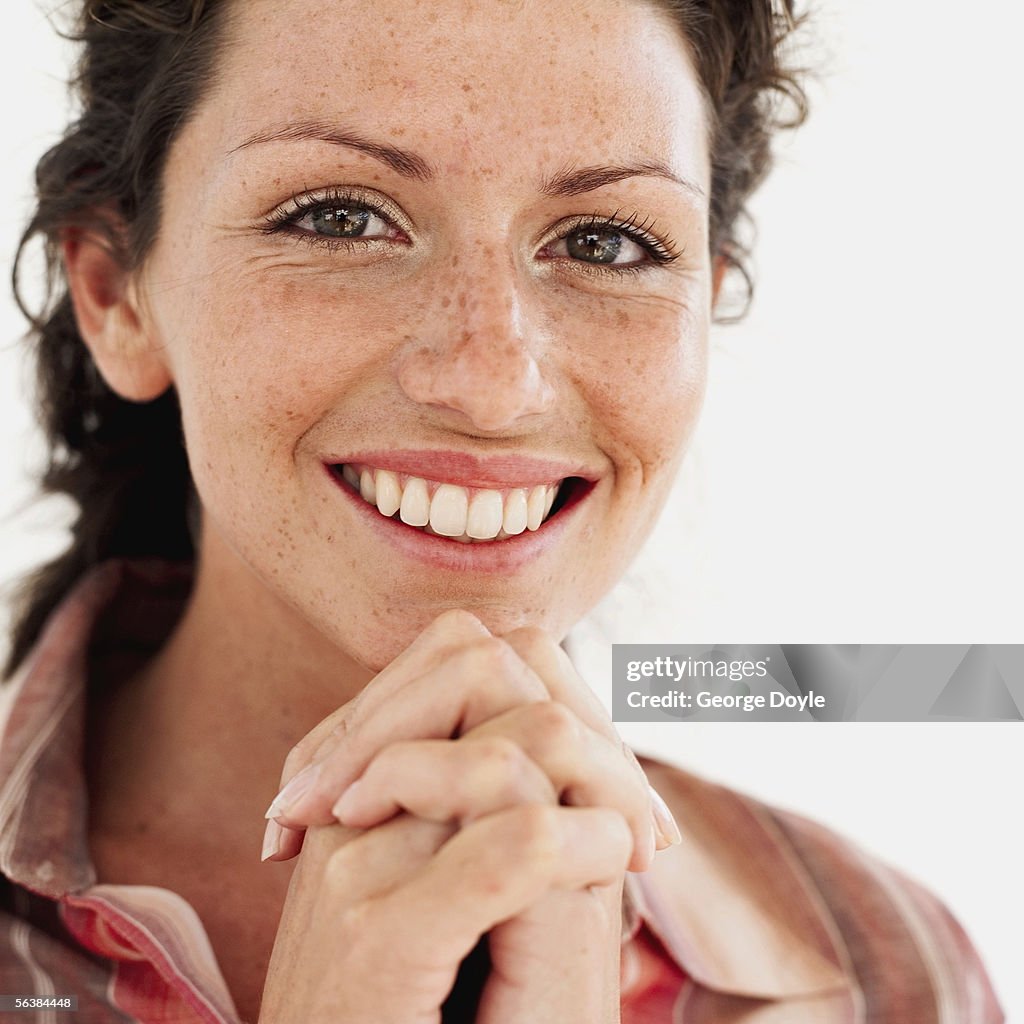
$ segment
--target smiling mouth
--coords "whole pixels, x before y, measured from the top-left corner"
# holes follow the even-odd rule
[[[358,464],[335,464],[330,466],[331,473],[382,515],[433,536],[466,544],[496,543],[538,530],[564,507],[570,497],[591,486],[585,479],[570,477],[544,484],[498,489],[466,487]]]

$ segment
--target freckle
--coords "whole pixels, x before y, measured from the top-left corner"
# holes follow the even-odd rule
[[[466,309],[467,302],[465,294],[460,294],[458,301],[458,305],[460,309]]]
[[[468,83],[463,83],[461,87],[463,92],[468,92],[472,91],[472,86]]]
[[[451,302],[450,297],[446,296],[442,299],[441,304],[442,308],[448,308]]]

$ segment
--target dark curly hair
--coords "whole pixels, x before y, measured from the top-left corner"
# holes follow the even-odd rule
[[[92,566],[111,557],[149,557],[184,560],[194,557],[194,496],[174,389],[150,403],[136,403],[119,398],[103,381],[79,335],[67,289],[59,248],[61,233],[74,226],[99,233],[128,270],[141,264],[154,239],[160,218],[160,184],[169,149],[212,78],[228,0],[85,0],[73,36],[82,49],[72,84],[82,112],[60,141],[41,158],[36,171],[38,204],[20,242],[13,275],[14,296],[30,322],[38,370],[37,412],[49,446],[49,460],[41,480],[41,494],[67,494],[77,507],[69,549],[21,580],[15,593],[11,646],[3,677],[9,679],[33,645],[50,613],[79,577]],[[785,64],[786,43],[805,17],[795,12],[795,0],[649,0],[671,13],[689,43],[702,86],[711,131],[710,247],[738,277],[747,301],[739,314],[719,321],[740,319],[753,292],[748,249],[742,240],[746,202],[772,167],[771,138],[777,129],[802,124],[808,110],[799,72]],[[49,300],[40,314],[28,312],[18,290],[20,259],[28,242],[39,235],[45,243]],[[127,230],[116,236],[110,226],[113,209]]]

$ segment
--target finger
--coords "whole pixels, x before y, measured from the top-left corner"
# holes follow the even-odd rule
[[[537,674],[551,695],[553,701],[564,704],[572,709],[579,718],[599,734],[608,738],[644,785],[649,786],[647,776],[631,748],[621,738],[604,706],[592,689],[578,673],[568,654],[548,633],[537,627],[529,626],[515,630],[502,637]],[[664,849],[678,839],[678,830],[659,795],[651,790],[651,816],[656,838],[656,850]]]
[[[466,736],[462,742],[475,738],[502,737],[517,747],[542,770],[556,791],[561,803],[576,806],[607,807],[618,811],[628,822],[633,836],[634,849],[629,870],[646,871],[653,859],[656,843],[650,788],[644,776],[639,776],[622,756],[618,746],[586,725],[565,705],[552,700],[516,707],[485,722]]]
[[[620,969],[622,926],[622,885],[611,885],[574,891],[560,890],[549,894],[521,914],[489,931],[487,938],[492,970],[480,999],[476,1021],[480,1024],[537,1024],[537,1006],[543,1006],[546,1020],[618,1021],[620,1004]]]
[[[359,832],[329,855],[324,866],[325,899],[336,900],[338,906],[350,906],[361,901],[384,895],[405,882],[419,870],[423,868],[456,831],[457,826],[428,821],[402,814],[373,829]],[[343,839],[350,830],[335,823],[328,826],[315,826],[308,830],[311,845],[321,844],[322,849]]]
[[[404,741],[387,747],[371,761],[363,775],[348,788],[331,810],[336,819],[349,827],[371,828],[403,810],[418,817],[437,822],[466,822],[523,803],[558,804],[557,794],[548,777],[518,744],[500,735],[479,736],[477,731],[457,741],[441,740]]]
[[[597,732],[618,743],[620,738],[603,704],[580,674],[564,649],[545,630],[535,626],[526,626],[505,634],[500,638],[512,647],[524,662],[529,665],[544,683],[552,699],[571,708],[579,718]]]
[[[536,673],[550,693],[553,700],[569,707],[596,732],[612,740],[642,779],[647,782],[646,775],[631,749],[622,740],[604,705],[576,669],[567,652],[544,630],[533,626],[516,629],[502,637]]]
[[[297,855],[302,848],[305,830],[290,829],[273,820],[269,820],[266,826],[263,842],[261,860],[285,861]]]
[[[441,614],[404,650],[384,669],[374,677],[361,693],[321,721],[291,748],[285,760],[279,783],[279,792],[316,760],[329,743],[341,741],[346,734],[348,721],[369,695],[379,694],[378,700],[386,700],[410,681],[437,667],[458,647],[490,636],[489,631],[474,615],[461,609],[452,609]]]
[[[434,956],[442,960],[465,957],[484,933],[528,909],[552,889],[580,890],[593,885],[620,884],[633,843],[626,822],[617,812],[601,808],[570,808],[525,804],[479,819],[455,834],[422,869],[384,896],[373,900],[372,914],[382,934],[400,935],[424,948],[409,950],[412,957]]]
[[[536,675],[506,643],[491,636],[458,648],[440,666],[409,683],[388,700],[369,696],[354,712],[346,727],[345,742],[336,741],[324,747],[327,751],[277,796],[266,814],[289,826],[306,826],[332,822],[331,807],[377,753],[391,743],[409,739],[426,738],[447,739],[522,703],[548,700],[548,692]]]

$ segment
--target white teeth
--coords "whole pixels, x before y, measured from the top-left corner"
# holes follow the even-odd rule
[[[364,469],[361,474],[359,484],[360,493],[364,500],[371,504],[376,504],[376,490],[373,472]]]
[[[403,491],[399,513],[402,521],[408,525],[417,526],[424,526],[428,524],[430,513],[430,501],[426,483],[422,478],[410,477]]]
[[[429,520],[430,527],[438,534],[448,537],[459,537],[467,532],[467,515],[468,497],[465,489],[457,485],[441,484],[437,489],[430,503]]]
[[[543,519],[547,488],[543,486],[537,486],[530,491],[527,501],[527,530],[536,531],[539,527]]]
[[[469,505],[466,533],[472,538],[481,539],[491,539],[496,537],[502,528],[504,513],[502,497],[499,492],[491,490],[483,490],[476,493]]]
[[[400,508],[402,499],[402,492],[398,479],[393,472],[383,470],[377,470],[375,476],[376,504],[381,514],[390,518]]]
[[[503,529],[510,535],[518,535],[526,529],[528,516],[526,490],[517,488],[510,491],[505,504],[503,523]]]
[[[358,469],[345,464],[342,468],[343,477],[369,503],[375,505],[382,515],[391,518],[397,511],[402,522],[425,529],[428,533],[468,543],[475,541],[500,540],[539,529],[549,514],[561,485],[538,485],[528,488],[513,488],[505,492],[489,489],[467,489],[455,484],[433,483],[418,477],[406,476],[404,489],[399,475],[388,470]],[[431,499],[429,487],[436,488]]]
[[[546,517],[549,513],[556,497],[560,489],[561,483],[548,489],[544,507],[544,511],[543,516]]]

